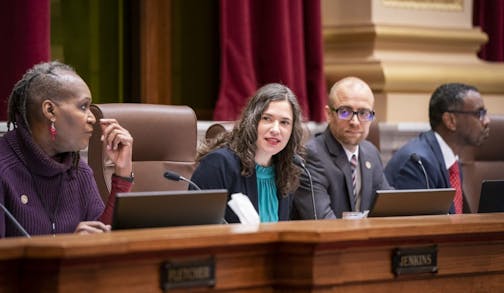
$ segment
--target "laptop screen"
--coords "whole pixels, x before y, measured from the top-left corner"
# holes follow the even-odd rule
[[[112,230],[143,228],[196,225],[217,224],[224,223],[224,216],[227,202],[228,192],[224,189],[216,189],[214,190],[199,190],[136,192],[122,193],[117,194],[112,224]]]
[[[378,190],[373,204],[368,216],[373,217],[402,216],[425,215],[448,214],[452,202],[455,194],[455,189],[451,188],[444,188],[440,189],[420,189],[398,190]]]
[[[485,180],[482,182],[478,212],[479,213],[504,212],[504,180]]]

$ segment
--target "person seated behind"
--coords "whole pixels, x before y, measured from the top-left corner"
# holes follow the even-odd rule
[[[280,220],[288,220],[290,211],[290,198],[289,193],[294,191],[298,184],[300,170],[293,163],[293,156],[302,151],[301,141],[303,132],[301,123],[302,119],[299,105],[295,96],[289,88],[281,84],[273,83],[259,88],[254,96],[250,98],[233,130],[224,134],[216,140],[208,142],[199,152],[197,159],[199,163],[192,176],[191,180],[202,189],[227,189],[229,194],[242,193],[248,197],[258,213],[261,222],[276,222]],[[224,217],[228,223],[240,223],[238,217],[228,206]]]
[[[96,119],[90,110],[91,94],[87,85],[70,66],[57,62],[49,62],[36,65],[27,71],[14,87],[8,102],[8,131],[0,139],[0,201],[30,235],[69,233],[73,232],[83,234],[109,231],[111,226],[99,221],[100,218],[109,223],[116,192],[127,192],[131,189],[132,155],[133,139],[127,130],[121,127],[115,119],[102,119],[100,122],[103,133],[102,139],[107,146],[106,153],[115,164],[115,174],[112,179],[112,191],[107,204],[107,210],[104,214],[105,206],[100,196],[91,168],[84,162],[79,159],[79,151],[87,147]],[[18,236],[23,235],[10,219],[0,209],[0,237]]]
[[[293,219],[328,219],[341,218],[344,211],[362,211],[369,210],[376,194],[376,190],[391,189],[383,173],[383,168],[379,152],[373,144],[365,140],[369,132],[370,125],[375,115],[374,108],[374,96],[368,85],[361,79],[354,77],[346,77],[334,84],[330,91],[328,103],[325,107],[328,126],[324,132],[311,139],[307,144],[307,156],[306,167],[312,176],[313,186],[313,198],[308,175],[302,173],[299,187],[294,196],[294,204]],[[352,167],[353,160],[356,167]]]
[[[456,188],[455,200],[450,209],[450,213],[459,213],[468,212],[468,205],[464,204],[461,187],[460,163],[457,158],[464,146],[478,146],[488,137],[490,120],[482,98],[476,87],[459,83],[447,83],[438,87],[431,96],[429,104],[429,118],[431,130],[420,134],[398,150],[391,158],[385,169],[385,173],[391,185],[398,189]]]

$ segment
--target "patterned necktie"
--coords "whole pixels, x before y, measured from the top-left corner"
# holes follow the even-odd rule
[[[355,154],[351,156],[350,163],[352,174],[352,178],[353,194],[354,206],[357,211],[359,210],[358,203],[357,184],[357,159]]]
[[[459,165],[457,161],[455,161],[455,162],[449,169],[450,185],[456,190],[454,200],[453,199],[456,214],[462,214],[463,212],[463,202],[461,185],[459,169]]]

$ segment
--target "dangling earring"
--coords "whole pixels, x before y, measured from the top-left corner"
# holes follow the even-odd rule
[[[51,140],[54,141],[55,141],[56,136],[57,132],[55,126],[55,122],[53,121],[51,121],[51,124],[49,128],[49,132],[51,136]]]

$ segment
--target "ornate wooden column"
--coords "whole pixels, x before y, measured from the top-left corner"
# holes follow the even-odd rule
[[[433,90],[443,82],[461,82],[477,86],[481,92],[490,113],[497,114],[504,114],[504,63],[490,63],[480,60],[476,55],[481,45],[487,41],[487,36],[478,28],[472,26],[472,0],[322,0],[323,28],[325,47],[325,69],[328,86],[344,76],[353,75],[363,78],[370,84],[375,94],[378,119],[385,122],[428,122],[428,101]]]
[[[142,103],[163,104],[171,104],[171,45],[170,41],[171,29],[171,1],[157,0],[151,0],[147,1],[140,1],[140,46],[141,98]]]

